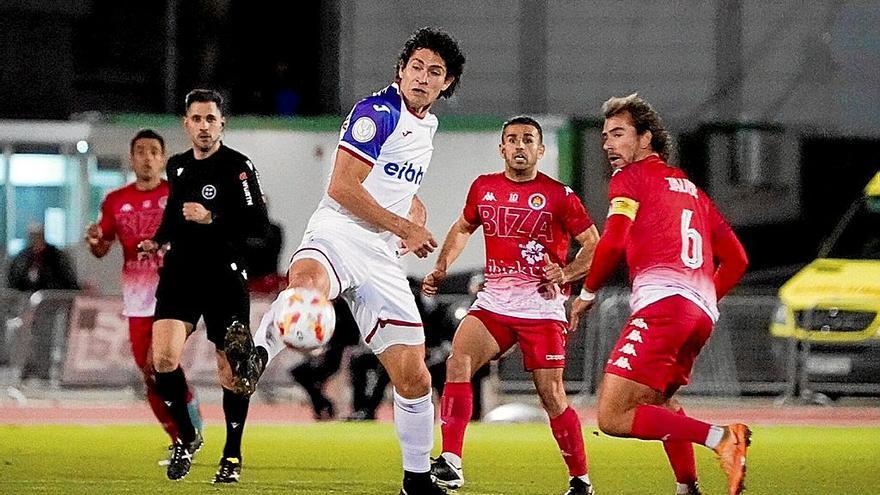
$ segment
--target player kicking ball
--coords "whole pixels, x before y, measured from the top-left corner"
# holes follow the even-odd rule
[[[464,249],[473,232],[482,226],[486,250],[485,285],[478,293],[476,301],[457,329],[447,363],[447,377],[441,402],[442,453],[432,464],[431,472],[438,484],[453,489],[463,486],[462,456],[465,431],[472,414],[473,394],[470,381],[477,370],[518,343],[523,354],[525,368],[532,373],[534,383],[570,476],[568,495],[588,495],[594,493],[588,474],[587,458],[578,414],[569,406],[563,383],[567,331],[565,306],[571,282],[584,278],[599,235],[580,199],[570,188],[538,171],[537,166],[544,153],[542,130],[538,122],[523,115],[504,122],[499,150],[505,163],[504,172],[480,176],[471,185],[462,214],[449,230],[433,270],[424,280],[422,290],[426,295],[434,295],[450,267]],[[582,247],[570,264],[566,264],[570,237],[575,237]]]
[[[740,280],[748,261],[742,245],[709,197],[692,183],[681,170],[668,165],[668,134],[655,110],[635,93],[626,97],[609,99],[602,107],[605,119],[602,135],[603,147],[613,171],[609,186],[610,210],[581,294],[572,305],[571,326],[576,325],[581,315],[593,304],[594,295],[626,255],[632,286],[632,313],[608,359],[598,396],[598,428],[612,436],[662,441],[677,481],[677,494],[699,495],[693,443],[714,449],[727,476],[729,495],[742,492],[751,433],[747,425],[716,426],[688,417],[674,395],[680,387],[688,383],[694,361],[708,339],[718,318],[717,302]]]

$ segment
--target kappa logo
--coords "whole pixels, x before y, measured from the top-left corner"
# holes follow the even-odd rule
[[[568,186],[564,186],[564,188],[566,196],[573,194],[574,191]]]
[[[635,327],[645,330],[649,329],[647,324],[644,320],[643,318],[636,318],[631,321],[631,325]]]
[[[627,336],[626,339],[629,340],[640,343],[644,343],[643,342],[640,331],[636,330],[632,330]]]
[[[628,358],[620,356],[611,364],[619,368],[627,370],[632,371]]]
[[[373,109],[377,112],[386,112],[390,114],[391,112],[390,108],[386,105],[382,104],[381,105],[377,104],[373,104]]]
[[[216,196],[217,192],[216,187],[210,184],[203,186],[201,193],[204,199],[211,200]]]
[[[497,201],[493,192],[486,192],[482,199],[484,201]]]
[[[619,349],[619,352],[632,356],[637,356],[637,354],[634,345],[631,343],[625,343],[624,346]]]
[[[130,212],[134,210],[133,206],[127,202],[120,207],[120,211],[123,212]]]

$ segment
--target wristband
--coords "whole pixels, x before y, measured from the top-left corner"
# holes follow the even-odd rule
[[[588,302],[592,301],[596,298],[596,294],[587,290],[586,288],[582,288],[582,289],[578,297],[580,299],[586,302]]]

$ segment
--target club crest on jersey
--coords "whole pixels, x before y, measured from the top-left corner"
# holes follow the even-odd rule
[[[371,140],[376,134],[376,124],[370,117],[364,116],[356,120],[351,129],[352,137],[358,142],[365,143]]]
[[[530,207],[534,210],[540,210],[544,208],[546,204],[546,200],[545,196],[540,193],[535,193],[530,195],[528,199],[528,203]]]
[[[201,195],[208,200],[212,199],[216,196],[217,192],[215,186],[208,184],[203,187],[201,191]]]

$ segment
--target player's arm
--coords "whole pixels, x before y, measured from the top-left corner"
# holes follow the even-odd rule
[[[169,171],[167,175],[169,189],[168,198],[159,227],[154,234],[152,239],[145,239],[138,244],[138,251],[141,253],[153,253],[166,246],[176,235],[183,220],[181,213],[183,207],[183,203],[180,197],[180,193],[177,191],[179,187],[176,176],[171,171],[176,169],[176,162],[173,157],[168,162],[166,168]]]
[[[98,222],[88,226],[86,231],[85,238],[90,251],[96,258],[103,258],[109,251],[115,236],[115,218],[111,211],[106,198],[101,206],[101,217]]]
[[[340,147],[337,153],[328,189],[328,195],[357,217],[379,228],[390,232],[400,237],[406,248],[422,259],[436,248],[437,243],[426,228],[387,210],[377,202],[362,184],[370,172],[370,166],[345,148]]]
[[[426,295],[435,295],[440,284],[446,277],[448,269],[460,255],[466,246],[472,234],[478,227],[478,225],[469,223],[465,218],[463,214],[458,219],[450,228],[445,239],[432,272],[427,275],[423,281],[422,290]]]
[[[228,180],[230,191],[226,196],[228,200],[218,205],[217,211],[207,212],[210,216],[210,223],[220,230],[224,239],[232,240],[240,245],[260,248],[264,246],[269,235],[269,222],[266,204],[259,180],[257,170],[249,160],[243,160]]]
[[[588,273],[594,254],[599,237],[598,231],[594,224],[574,238],[581,246],[574,258],[568,265],[562,267],[558,264],[551,261],[545,253],[545,278],[551,283],[562,285],[570,283],[581,279]]]
[[[598,240],[588,273],[581,292],[572,304],[569,319],[569,331],[575,331],[578,327],[580,317],[591,308],[595,300],[595,294],[609,279],[617,268],[625,253],[627,241],[638,210],[638,202],[631,198],[623,196],[616,196],[612,198],[608,217],[602,234]]]
[[[740,280],[745,272],[748,265],[748,258],[744,248],[734,232],[720,213],[712,206],[710,213],[710,217],[714,223],[711,234],[712,247],[717,263],[714,275],[714,283],[716,290],[716,296],[718,300],[725,296]]]

